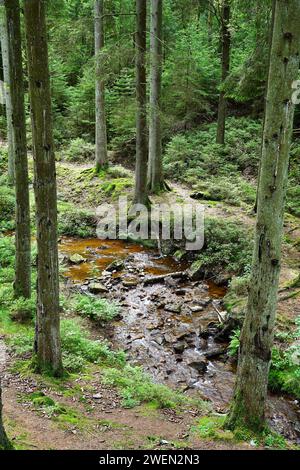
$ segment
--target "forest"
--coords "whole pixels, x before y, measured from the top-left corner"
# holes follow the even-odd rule
[[[72,450],[176,452],[274,450],[297,451],[300,445],[300,0],[0,0],[0,451]]]

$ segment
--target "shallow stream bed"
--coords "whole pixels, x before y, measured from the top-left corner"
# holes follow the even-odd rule
[[[142,366],[156,381],[180,388],[190,394],[195,394],[213,402],[215,408],[221,412],[226,410],[232,394],[236,365],[226,354],[226,345],[215,341],[214,337],[218,331],[223,315],[222,299],[227,289],[216,286],[212,281],[192,282],[183,276],[188,264],[176,262],[172,257],[161,257],[155,250],[147,249],[140,245],[118,241],[91,239],[82,240],[63,238],[60,244],[60,256],[63,261],[73,255],[79,255],[84,259],[78,264],[68,265],[64,273],[66,280],[83,292],[90,293],[91,286],[98,285],[102,296],[112,299],[120,304],[122,319],[109,328],[110,340],[117,346],[125,350],[131,363]],[[273,426],[288,438],[298,441],[300,434],[300,414],[299,403],[288,397],[276,396],[269,396],[269,416]],[[107,268],[117,260],[117,269],[107,272]],[[168,276],[163,280],[156,277],[176,273],[176,277]],[[151,283],[154,277],[161,282]]]

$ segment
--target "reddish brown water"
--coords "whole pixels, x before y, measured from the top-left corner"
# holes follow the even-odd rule
[[[68,267],[64,274],[75,282],[80,283],[91,277],[95,277],[107,268],[114,260],[125,259],[134,254],[134,262],[142,266],[145,274],[158,275],[171,273],[177,271],[184,271],[187,267],[187,263],[178,263],[171,256],[160,257],[155,249],[148,249],[138,244],[130,243],[120,240],[79,239],[69,238],[62,238],[59,248],[61,253],[69,256],[78,254],[85,258],[86,262]]]

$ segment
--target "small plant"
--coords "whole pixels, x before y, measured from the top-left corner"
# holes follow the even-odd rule
[[[243,275],[248,271],[252,256],[252,242],[248,232],[235,222],[222,219],[210,218],[206,218],[205,225],[205,244],[202,250],[198,256],[198,260],[201,264],[201,270],[203,274],[210,273],[218,274],[225,271],[231,275]]]
[[[81,209],[75,209],[67,205],[60,205],[58,213],[58,231],[60,235],[72,236],[77,237],[86,238],[90,238],[95,237],[96,233],[96,220],[94,215],[92,212]]]
[[[105,299],[99,299],[84,295],[79,295],[75,297],[74,310],[83,316],[86,316],[95,321],[101,322],[105,322],[110,321],[117,317],[119,313],[119,308],[114,302],[110,302]]]
[[[192,427],[192,431],[198,435],[203,439],[214,439],[219,440],[217,439],[224,440],[233,439],[234,437],[233,433],[229,431],[223,429],[224,421],[225,423],[226,416],[216,416],[210,415],[212,416],[204,416],[199,419],[196,425]]]
[[[73,162],[85,162],[92,161],[95,156],[95,146],[81,138],[77,138],[72,140],[71,140],[70,144],[65,149],[63,152],[63,157],[67,160]]]
[[[163,385],[154,383],[149,375],[143,372],[142,368],[127,365],[122,369],[117,369],[113,368],[104,370],[103,374],[105,383],[116,386],[118,388],[123,399],[123,407],[130,408],[140,405],[140,404],[150,402],[154,404],[156,408],[175,408],[180,405],[184,404],[184,402],[188,402],[188,398],[178,393]]]
[[[15,207],[15,202],[14,191],[10,188],[6,186],[0,186],[0,222],[6,221],[11,219],[14,217]]]
[[[12,319],[21,323],[31,321],[35,317],[36,309],[36,301],[34,297],[29,299],[21,298],[16,299],[12,304],[10,314]]]
[[[228,347],[228,352],[229,356],[233,356],[231,357],[237,356],[240,344],[240,330],[238,329],[234,331],[230,338],[230,343]]]
[[[111,351],[107,343],[89,339],[87,334],[79,324],[79,323],[73,320],[63,320],[61,323],[61,339],[63,355],[66,369],[70,366],[70,371],[74,372],[82,370],[85,364],[89,363],[98,363],[108,365],[121,366],[125,364],[125,354],[121,351]]]

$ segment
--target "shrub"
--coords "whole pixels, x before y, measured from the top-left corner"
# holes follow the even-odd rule
[[[61,320],[61,339],[63,362],[65,369],[71,372],[76,372],[80,371],[89,363],[98,363],[115,366],[124,366],[125,362],[125,354],[121,351],[111,351],[108,345],[105,341],[97,341],[90,339],[79,323],[74,320]],[[10,337],[9,342],[15,354],[21,356],[25,354],[32,353],[33,349],[34,333],[34,328],[23,328],[22,333],[15,334]]]
[[[231,274],[242,275],[248,270],[251,264],[252,252],[252,241],[246,229],[242,227],[235,222],[228,220],[212,218],[206,218],[205,223],[205,244],[203,249],[198,256],[198,259],[201,263],[201,270],[215,273],[225,271]]]
[[[272,352],[272,361],[269,379],[269,386],[272,390],[279,391],[279,390],[293,395],[299,399],[300,397],[300,341],[299,343],[300,335],[300,316],[296,320],[297,329],[293,336],[295,340],[294,344],[293,344],[284,351],[281,350],[275,347]]]
[[[12,267],[14,266],[15,246],[11,237],[0,237],[0,264],[1,268],[6,267]]]
[[[91,161],[95,158],[95,146],[81,138],[76,138],[71,141],[67,148],[64,149],[63,153],[63,157],[67,160],[73,162],[79,162],[83,163]]]
[[[124,369],[121,370],[113,368],[104,370],[104,383],[116,386],[120,389],[121,395],[123,399],[123,405],[128,408],[131,408],[145,402],[154,402],[157,407],[162,408],[173,408],[182,402],[184,397],[163,385],[153,383],[150,376],[143,372],[142,368],[126,365]]]
[[[10,188],[6,186],[0,186],[0,222],[7,221],[13,218],[14,217],[15,209],[15,200],[14,191]]]
[[[61,337],[63,356],[65,363],[65,367],[70,366],[72,371],[81,370],[85,362],[97,363],[101,363],[113,365],[123,365],[125,362],[125,354],[121,351],[114,352],[110,350],[108,344],[105,342],[91,340],[81,326],[75,320],[63,320],[61,323]]]
[[[75,297],[74,310],[84,316],[86,316],[95,321],[110,321],[117,317],[119,313],[119,309],[117,305],[113,302],[103,299],[94,298],[89,296],[83,295],[79,295]]]
[[[30,299],[26,299],[21,297],[21,298],[16,299],[12,304],[10,311],[10,315],[13,320],[21,322],[21,323],[24,322],[32,320],[35,316],[36,310],[36,301],[34,297]]]
[[[272,359],[269,377],[269,388],[274,391],[279,391],[288,393],[294,396],[298,399],[300,398],[300,344],[299,340],[300,336],[300,317],[296,318],[297,331],[291,336],[296,339],[295,343],[285,350],[282,350],[275,346],[272,351]],[[240,341],[240,330],[236,330],[231,337],[231,339],[228,350],[230,356],[236,356],[238,352]]]
[[[73,236],[84,238],[95,237],[96,235],[96,219],[93,213],[89,211],[82,209],[74,209],[68,206],[62,206],[59,208],[58,221],[58,231],[60,235]]]
[[[227,176],[241,172],[247,171],[247,174],[256,175],[260,153],[261,135],[261,125],[260,121],[256,121],[245,118],[236,118],[230,117],[227,123],[226,146],[220,146],[215,143],[216,127],[216,123],[202,126],[200,130],[187,132],[187,133],[174,136],[167,145],[164,157],[164,162],[165,170],[168,176],[184,181],[189,177],[195,182],[201,178],[207,180],[208,176]]]

